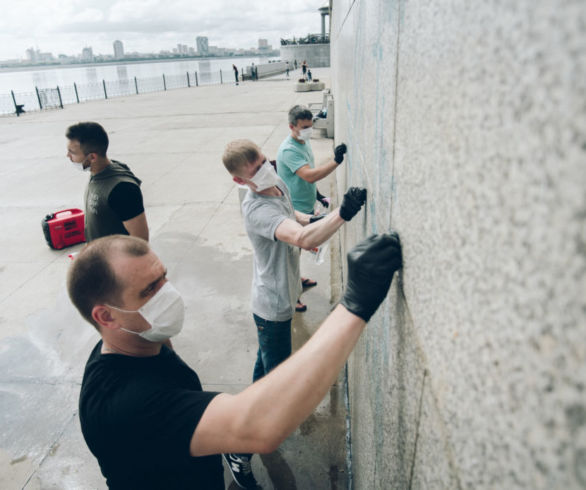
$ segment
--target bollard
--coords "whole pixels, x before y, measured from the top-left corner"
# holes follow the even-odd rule
[[[60,108],[63,109],[63,106],[61,94],[59,86],[56,87],[59,99]]]
[[[165,92],[167,90],[166,85],[165,75],[164,74],[162,75],[164,88]]]
[[[38,87],[35,86],[35,89],[38,100],[39,106],[41,111],[43,108],[39,92]]]
[[[190,81],[189,72],[186,72],[187,81],[187,85],[189,89],[191,85],[190,86]]]
[[[197,71],[195,71],[195,76],[196,86],[198,86],[198,78]]]
[[[22,111],[22,107],[21,105],[19,109],[19,105],[16,102],[15,96],[13,91],[11,89],[11,94],[15,108],[16,115],[19,116]]]
[[[78,104],[80,103],[80,99],[79,98],[77,86],[75,82],[73,84],[76,97],[77,102]]]
[[[103,87],[105,98],[106,99],[108,99],[106,87],[105,80],[103,80]]]
[[[139,93],[137,81],[136,75],[134,78],[136,92],[137,96]]]
[[[221,84],[223,84],[222,71],[220,68],[220,76]]]

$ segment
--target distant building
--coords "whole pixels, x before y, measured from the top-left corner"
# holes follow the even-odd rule
[[[189,53],[189,49],[187,45],[181,44],[177,44],[177,48],[174,50],[177,54],[182,55],[186,55]]]
[[[93,51],[91,47],[84,47],[81,54],[81,61],[86,62],[92,62],[94,59]]]
[[[32,47],[26,50],[26,58],[28,62],[34,63],[38,62],[38,55],[37,57],[38,50],[36,50]]]
[[[38,49],[31,48],[26,50],[26,60],[32,64],[41,63],[50,63],[56,60],[51,52],[42,52]]]
[[[268,40],[266,39],[259,39],[258,42],[258,53],[261,54],[269,54],[272,50],[272,46],[268,44]]]
[[[55,59],[52,53],[48,52],[42,53],[43,52],[38,52],[37,54],[38,62],[43,63],[50,63],[54,61],[55,61]]]
[[[198,55],[203,56],[209,55],[208,38],[203,36],[198,36],[196,39],[196,43]]]
[[[116,40],[113,44],[114,54],[114,58],[117,59],[123,59],[124,57],[124,49],[123,44],[120,40]]]

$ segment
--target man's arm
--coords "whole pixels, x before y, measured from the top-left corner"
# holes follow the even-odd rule
[[[327,163],[313,169],[307,164],[299,168],[295,173],[299,177],[304,180],[310,183],[314,183],[324,178],[335,170],[339,166],[333,159]]]
[[[314,183],[324,178],[336,169],[338,165],[342,163],[347,149],[346,145],[343,143],[335,147],[334,154],[335,154],[334,159],[325,164],[313,169],[308,164],[301,167],[295,172],[297,176],[310,183]]]
[[[190,454],[194,456],[231,452],[240,453],[265,453],[274,451],[289,434],[304,420],[308,417],[330,388],[359,337],[366,323],[340,304],[328,317],[319,329],[303,347],[287,360],[261,379],[237,395],[221,394],[215,397],[207,407],[191,439]]]
[[[270,452],[276,449],[295,428],[308,417],[327,393],[357,341],[368,320],[385,298],[391,283],[393,273],[401,267],[401,253],[398,235],[394,234],[373,236],[353,249],[348,255],[348,284],[341,304],[331,313],[318,330],[301,349],[267,375],[237,395],[222,394],[215,397],[207,407],[192,436],[190,444],[190,452],[192,456],[232,452]]]
[[[133,183],[125,182],[121,182],[113,188],[108,198],[108,204],[118,216],[121,220],[124,226],[130,235],[138,237],[148,241],[149,237],[149,233],[148,226],[144,209],[142,193],[139,186]]]
[[[126,221],[123,221],[123,225],[131,236],[135,236],[143,239],[147,241],[149,240],[149,231],[145,213],[143,212],[135,217]]]
[[[307,225],[311,223],[311,218],[314,217],[315,219],[315,216],[311,214],[306,214],[295,210],[296,222],[302,225],[303,226]]]
[[[314,223],[303,226],[298,222],[290,219],[286,219],[276,228],[275,235],[276,239],[307,250],[314,248],[320,245],[330,238],[345,222],[340,216],[339,208],[328,214],[325,218]]]
[[[307,250],[311,249],[320,245],[328,239],[343,225],[345,221],[350,221],[360,210],[366,199],[366,189],[362,189],[355,187],[351,187],[345,194],[341,206],[321,219],[313,223],[303,226],[297,221],[286,219],[280,223],[275,232],[276,239]],[[296,217],[299,221],[300,216],[296,213]]]

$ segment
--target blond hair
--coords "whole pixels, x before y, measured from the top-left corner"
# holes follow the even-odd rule
[[[259,157],[261,152],[259,147],[252,141],[245,139],[231,141],[226,147],[222,159],[227,170],[232,174],[236,173],[244,166],[255,162]]]

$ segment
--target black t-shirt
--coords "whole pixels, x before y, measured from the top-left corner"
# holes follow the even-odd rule
[[[98,461],[109,487],[113,489],[209,490],[224,489],[223,470],[220,455],[192,458],[189,451],[191,437],[206,407],[217,393],[203,391],[197,374],[190,368],[170,349],[163,345],[159,355],[144,358],[113,354],[101,354],[101,340],[92,351],[85,368],[79,403],[81,428],[86,442]]]
[[[108,197],[108,204],[117,215],[121,221],[126,221],[135,217],[143,213],[144,211],[143,197],[139,186],[129,182],[121,182],[113,188]]]

